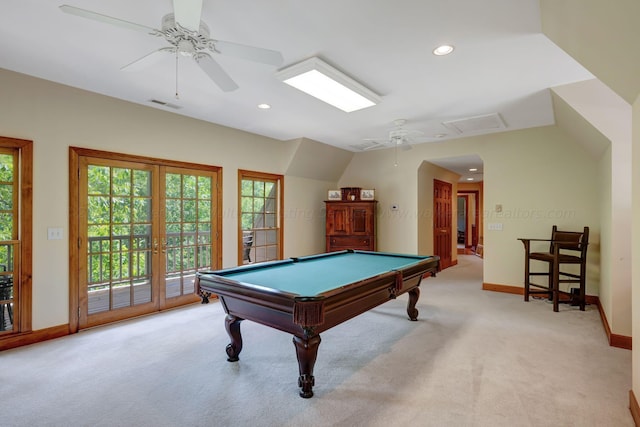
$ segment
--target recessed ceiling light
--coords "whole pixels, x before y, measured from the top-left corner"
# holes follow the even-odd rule
[[[271,107],[271,105],[264,103],[262,103],[257,105],[257,107],[260,109],[270,109]]]
[[[474,178],[470,177],[471,178],[466,178],[467,181],[474,181]]]
[[[434,55],[441,56],[447,55],[453,52],[455,46],[451,45],[441,45],[434,49],[433,52]]]
[[[471,172],[475,172],[479,170],[476,168],[470,168],[469,171]]]

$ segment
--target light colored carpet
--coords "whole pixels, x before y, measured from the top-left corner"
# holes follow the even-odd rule
[[[482,260],[473,256],[459,256],[459,264],[422,283],[419,322],[408,322],[406,315],[406,295],[323,333],[315,371],[315,397],[303,400],[298,394],[295,350],[289,335],[248,321],[242,323],[244,346],[239,363],[227,363],[224,349],[229,341],[224,326],[224,313],[219,303],[192,306],[87,331],[75,335],[0,353],[0,425],[5,426],[514,426],[634,426],[628,407],[628,392],[631,387],[631,351],[608,347],[597,309],[590,305],[585,313],[564,304],[556,314],[545,300],[524,303],[521,296],[482,291]]]

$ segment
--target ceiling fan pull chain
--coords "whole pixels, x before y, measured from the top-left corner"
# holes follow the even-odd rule
[[[178,67],[179,53],[177,48],[176,51],[176,66],[175,79],[176,77],[175,83],[176,91],[175,95],[175,99],[179,99],[178,86]]]
[[[398,165],[398,151],[397,142],[394,147],[395,147],[394,150],[395,159],[394,163],[394,167],[397,167]]]

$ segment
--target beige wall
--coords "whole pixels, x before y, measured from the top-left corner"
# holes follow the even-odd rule
[[[409,151],[398,151],[398,166],[394,167],[394,150],[378,150],[356,154],[340,180],[340,185],[376,188],[376,198],[380,201],[378,249],[383,251],[410,252],[429,247],[426,231],[429,227],[428,204],[420,204],[418,183],[427,179],[419,173],[421,165],[434,159],[473,154],[479,155],[484,163],[484,279],[486,283],[521,286],[523,281],[523,246],[517,239],[521,237],[550,237],[551,227],[555,224],[564,229],[578,229],[586,225],[591,228],[591,244],[589,248],[589,272],[587,288],[589,294],[598,295],[600,218],[597,170],[599,159],[594,159],[584,148],[555,126],[480,136],[450,141],[445,144],[419,144]],[[488,231],[488,223],[502,223],[503,231]],[[389,207],[397,203],[401,209],[395,214],[390,214]],[[496,213],[494,208],[498,203],[504,207],[502,213]]]
[[[597,79],[585,81],[553,88],[553,93],[567,103],[567,110],[560,112],[556,109],[556,117],[562,128],[579,141],[594,155],[602,157],[603,163],[600,175],[601,195],[599,206],[602,215],[601,230],[601,302],[611,328],[619,335],[631,336],[631,250],[632,242],[629,230],[631,226],[631,118],[632,110],[630,105],[612,90]]]
[[[284,215],[285,219],[284,258],[325,252],[325,210],[324,201],[327,197],[328,190],[336,188],[336,182],[314,180],[306,178],[295,177],[288,175],[285,179],[285,200]]]
[[[614,244],[612,232],[613,212],[611,208],[612,186],[612,169],[611,144],[603,153],[598,169],[600,202],[598,206],[601,218],[600,224],[601,228],[600,255],[600,289],[599,296],[601,305],[607,316],[608,321],[611,322],[613,310],[615,285],[612,281],[612,264],[610,261],[610,255]],[[626,326],[630,328],[630,323]]]
[[[544,34],[622,97],[628,104],[632,104],[640,91],[640,52],[637,48],[639,29],[637,19],[640,14],[640,3],[636,0],[540,0],[542,24]]]
[[[224,267],[237,265],[237,170],[244,169],[279,174],[285,174],[289,166],[287,161],[293,157],[291,144],[130,103],[6,71],[0,69],[0,84],[3,101],[0,105],[0,127],[3,136],[34,140],[33,328],[36,330],[68,323],[69,280],[68,259],[68,146],[74,146],[219,166],[223,168],[223,224],[222,235]],[[324,251],[323,204],[327,189],[335,187],[337,183],[285,175],[285,253],[289,255],[304,255]],[[47,227],[63,227],[65,240],[47,240]]]
[[[631,178],[624,182],[619,182],[616,172],[619,155],[614,148],[611,154],[611,165],[613,176],[609,179],[614,190],[618,185],[628,190],[631,186],[630,200],[617,200],[614,193],[612,208],[617,209],[618,203],[631,203],[630,217],[632,242],[637,242],[640,237],[640,191],[637,186],[640,181],[640,132],[640,105],[639,101],[640,87],[640,52],[637,48],[640,38],[638,19],[640,15],[640,2],[633,0],[615,0],[611,2],[603,2],[599,0],[541,0],[542,27],[545,34],[561,48],[584,66],[605,84],[632,106],[631,131]],[[615,269],[619,261],[625,261],[616,252],[619,245],[614,210],[609,224],[603,222],[603,227],[612,227],[606,232],[610,233],[611,258],[608,262],[603,256],[603,265],[607,269],[605,273],[612,281],[605,297],[607,316],[613,319],[612,332],[625,335],[631,329],[633,341],[638,342],[640,326],[640,299],[638,295],[640,290],[640,256],[636,244],[631,244],[631,280],[625,276],[616,277]],[[636,399],[640,394],[640,357],[635,349],[632,356],[633,389]],[[603,100],[599,105],[604,111],[612,105]],[[617,289],[624,289],[618,295]],[[630,234],[627,226],[627,239]],[[631,325],[627,322],[631,316]],[[630,124],[624,123],[625,128]]]
[[[640,242],[640,95],[635,101],[633,105],[633,116],[632,120],[633,136],[632,158],[633,162],[632,179],[632,210],[635,214],[632,220],[632,237],[634,242]],[[640,248],[637,243],[632,246],[632,317],[632,338],[637,350],[640,340]],[[632,362],[633,390],[636,399],[640,398],[640,351],[634,350],[632,353]]]

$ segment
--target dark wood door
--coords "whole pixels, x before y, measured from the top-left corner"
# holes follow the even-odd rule
[[[434,179],[434,255],[440,256],[440,267],[443,269],[452,265],[452,205],[453,201],[452,192],[452,184]]]

